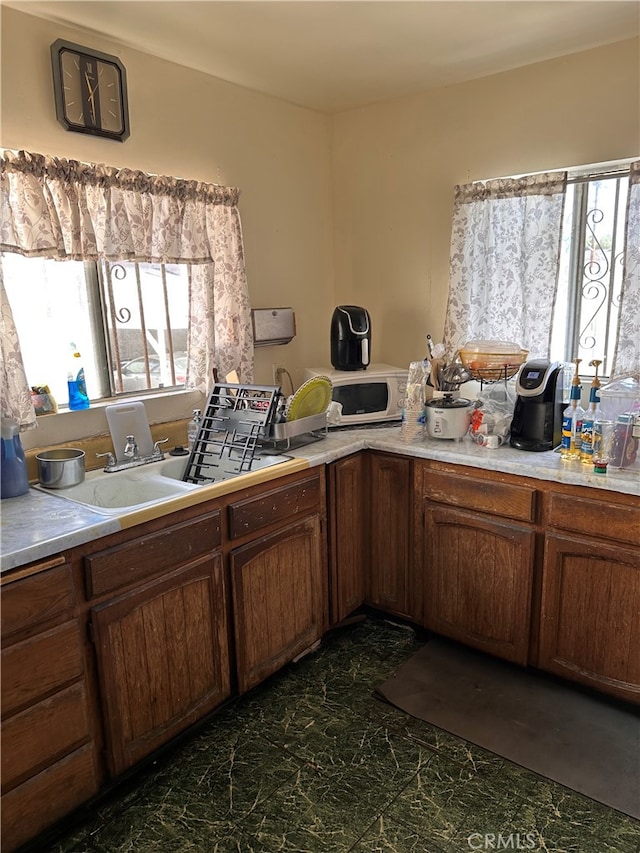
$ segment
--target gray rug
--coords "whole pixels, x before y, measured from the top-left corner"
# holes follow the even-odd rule
[[[439,638],[430,641],[375,691],[378,696],[407,713],[499,755],[534,772],[640,820],[640,713],[635,708],[555,680],[533,670],[527,670]]]

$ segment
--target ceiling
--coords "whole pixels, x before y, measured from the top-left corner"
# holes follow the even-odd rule
[[[88,40],[93,32],[125,45],[229,81],[315,110],[335,112],[493,74],[637,36],[640,30],[640,3],[609,0],[391,0],[174,0],[99,0],[92,2],[5,0],[4,5],[82,30]]]

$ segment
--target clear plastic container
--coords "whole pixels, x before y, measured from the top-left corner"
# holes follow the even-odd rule
[[[640,376],[634,375],[605,385],[600,390],[600,406],[602,419],[614,423],[608,466],[616,468],[629,468],[640,469],[638,457],[640,442]]]

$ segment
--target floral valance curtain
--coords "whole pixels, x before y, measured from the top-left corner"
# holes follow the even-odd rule
[[[557,285],[566,182],[566,172],[558,172],[512,179],[499,179],[456,187],[450,257],[450,284],[444,334],[445,348],[451,357],[468,339],[500,339],[517,342],[529,351],[532,357],[546,357],[549,353],[552,317]]]
[[[614,354],[611,375],[618,377],[640,374],[640,160],[630,165],[630,182],[627,203],[625,235],[625,258],[618,321],[616,350]]]
[[[223,376],[234,368],[244,382],[253,380],[253,340],[237,189],[64,159],[26,152],[4,152],[0,160],[0,251],[57,259],[82,260],[135,260],[140,262],[193,264],[188,348],[189,364],[187,387],[208,393],[212,384],[214,366]],[[2,407],[24,424],[35,424],[35,417],[16,399],[14,385],[26,384],[15,331],[2,286],[1,342],[2,372],[14,379],[2,388]]]

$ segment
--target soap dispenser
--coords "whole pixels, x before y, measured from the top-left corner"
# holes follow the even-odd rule
[[[19,434],[19,425],[12,419],[8,417],[1,417],[1,457],[0,480],[0,495],[2,499],[15,497],[26,493],[29,489],[26,461]]]

